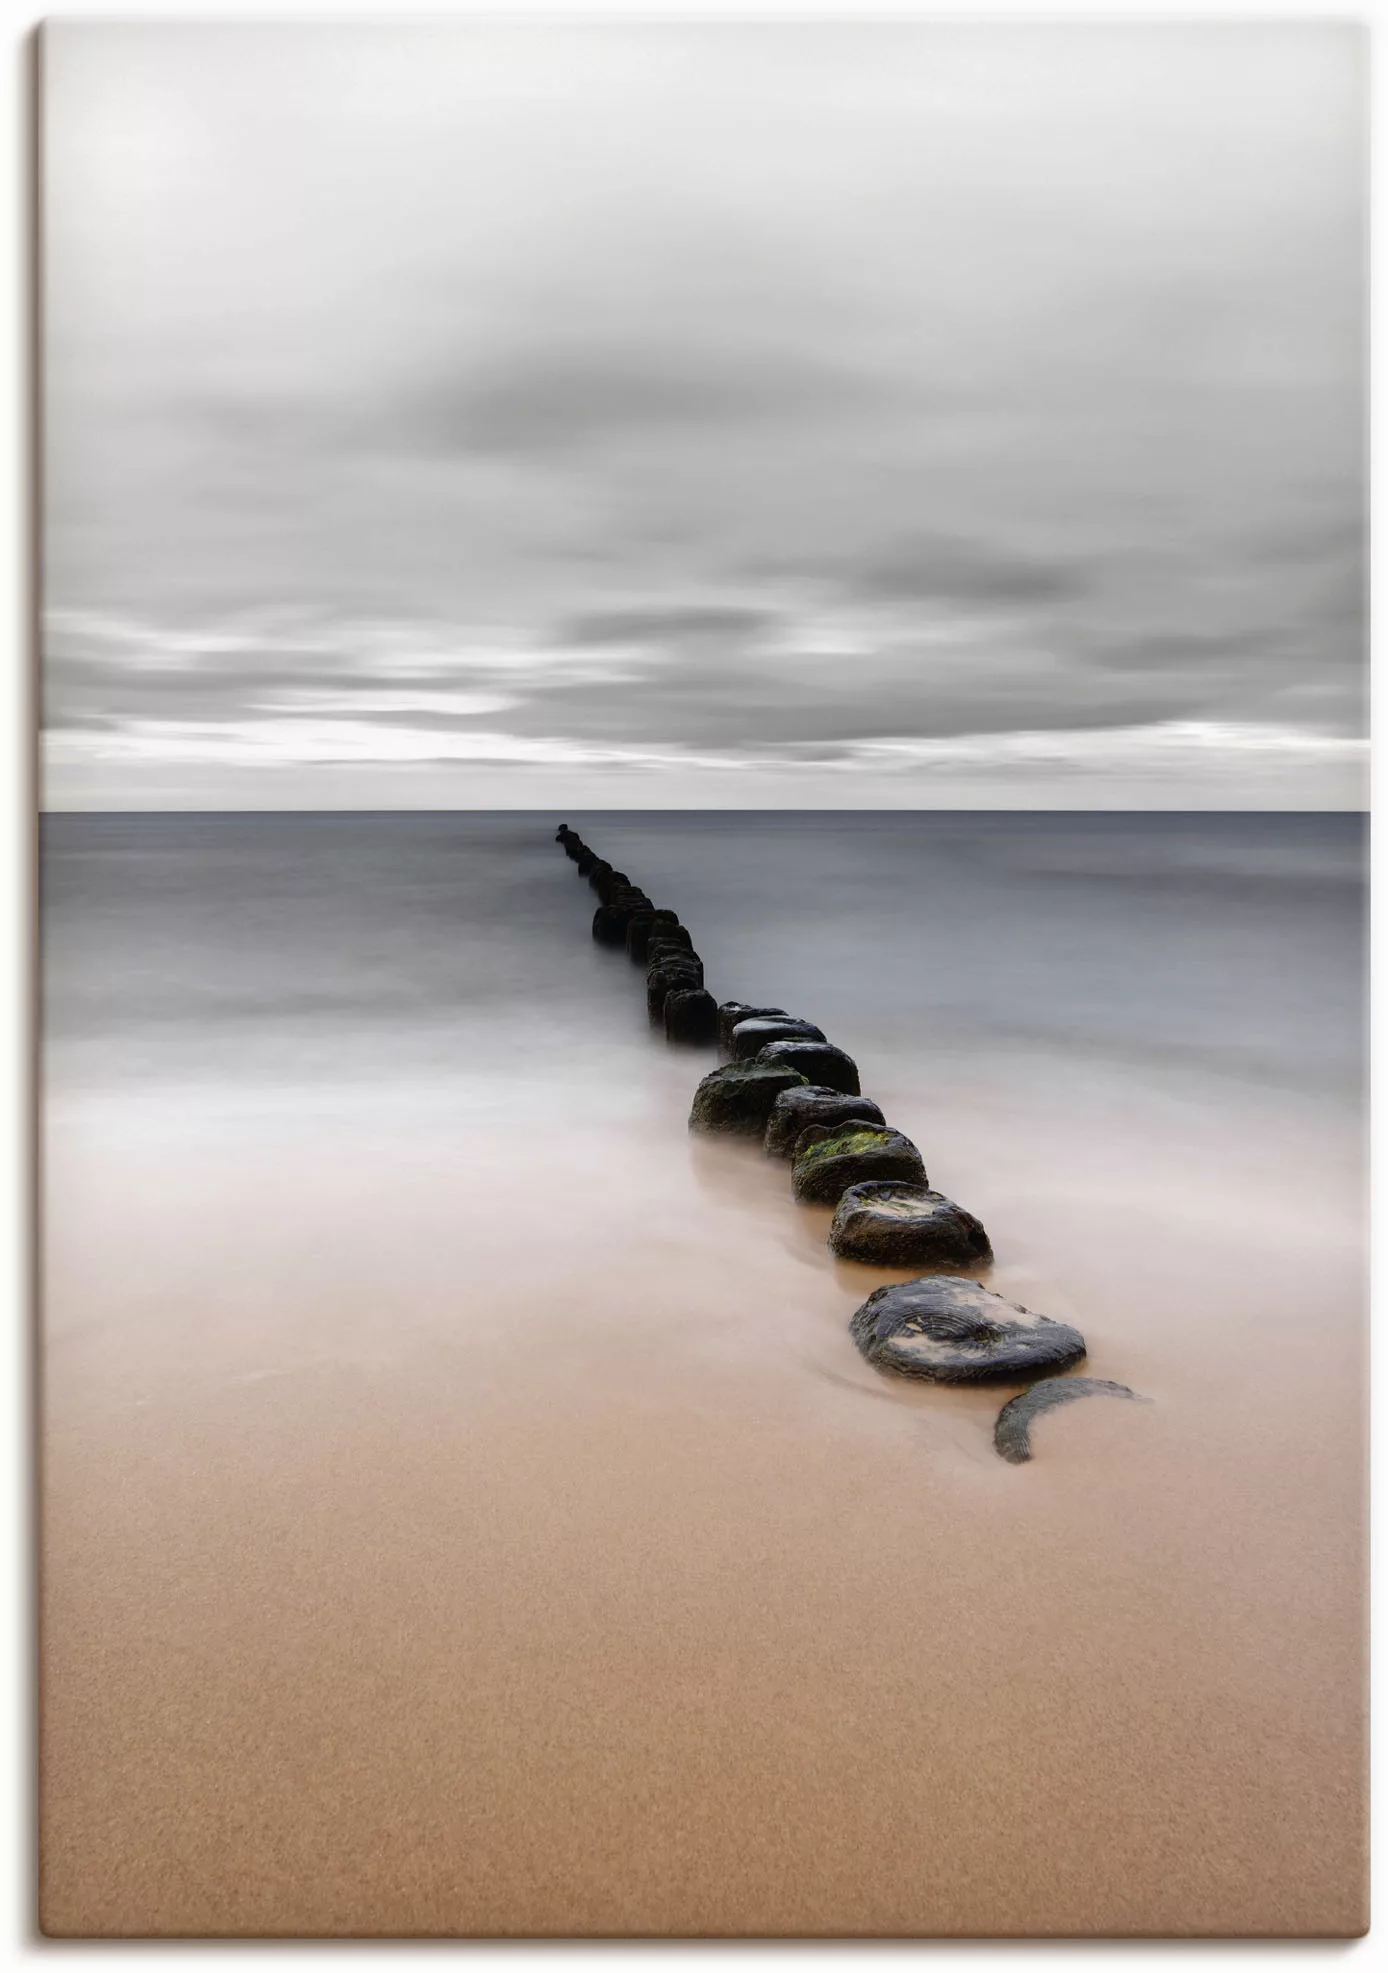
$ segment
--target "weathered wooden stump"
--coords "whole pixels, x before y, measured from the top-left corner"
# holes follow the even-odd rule
[[[921,1154],[908,1137],[890,1127],[852,1122],[834,1127],[810,1126],[800,1136],[792,1169],[792,1190],[801,1203],[835,1205],[849,1187],[874,1179],[902,1181],[924,1187],[928,1184]]]
[[[849,1187],[840,1197],[828,1237],[829,1248],[840,1258],[876,1266],[936,1268],[946,1272],[991,1262],[992,1250],[982,1223],[939,1192],[897,1181],[872,1180]]]
[[[803,1080],[794,1070],[756,1062],[727,1064],[705,1076],[696,1090],[689,1120],[690,1130],[703,1133],[760,1136],[764,1131],[768,1115],[777,1097],[786,1089],[798,1086]]]
[[[717,1006],[711,994],[701,988],[677,988],[667,993],[662,1007],[666,1038],[669,1042],[696,1045],[712,1045],[717,1038]]]
[[[1123,1385],[1105,1379],[1056,1377],[1043,1379],[1002,1407],[995,1426],[994,1445],[999,1454],[1011,1463],[1025,1463],[1031,1459],[1030,1429],[1035,1419],[1049,1410],[1087,1396],[1110,1396],[1147,1404],[1153,1401]]]
[[[851,1317],[851,1333],[861,1353],[878,1368],[913,1377],[948,1383],[1021,1381],[1049,1375],[1073,1367],[1085,1354],[1084,1338],[1075,1329],[1032,1312],[964,1277],[938,1275],[877,1289]]]

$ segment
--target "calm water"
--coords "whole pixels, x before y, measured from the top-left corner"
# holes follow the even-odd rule
[[[1143,1079],[1179,1068],[1355,1100],[1362,1075],[1366,837],[1361,817],[1348,815],[616,814],[564,818],[693,929],[715,995],[783,1004],[819,1021],[843,1046],[930,1060],[1030,1051],[1064,1077],[1084,1062],[1122,1065]],[[593,896],[554,843],[549,815],[409,813],[380,815],[59,815],[44,822],[45,1026],[52,1072],[92,1079],[469,1075],[493,1066],[497,1045],[592,1066],[632,1047],[641,1002],[636,971],[588,942]]]

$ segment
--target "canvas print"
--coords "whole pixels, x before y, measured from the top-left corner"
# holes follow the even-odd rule
[[[38,1927],[66,1939],[1350,1938],[1365,1929],[1364,34],[1324,21],[344,18],[49,22],[36,44],[42,377],[41,1290],[38,1318]]]

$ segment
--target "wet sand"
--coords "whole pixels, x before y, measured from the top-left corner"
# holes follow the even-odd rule
[[[47,1114],[43,1443],[42,1924],[58,1935],[1352,1935],[1365,1924],[1363,1171],[1354,1104],[1317,1088],[1318,1067],[1280,1086],[1179,1051],[1146,1066],[882,1011],[901,964],[798,996],[858,1057],[865,1085],[922,1147],[932,1182],[983,1218],[998,1254],[993,1285],[1084,1330],[1090,1375],[1128,1383],[1155,1403],[1080,1402],[1041,1419],[1022,1468],[991,1450],[995,1412],[1016,1387],[956,1392],[879,1377],[855,1354],[847,1317],[884,1274],[831,1261],[825,1211],[802,1210],[757,1147],[690,1140],[688,1098],[707,1061],[647,1036],[639,973],[586,939],[589,894],[560,866],[535,907],[562,967],[435,913],[381,989],[468,949],[514,992],[439,1021],[444,1053],[405,1060],[394,1019],[339,1029],[293,940],[313,912],[292,899],[273,950],[313,1005],[276,1055],[242,974],[223,1027],[211,975],[237,956],[227,934],[177,1031],[165,1012],[181,951],[122,901],[128,948],[107,932],[106,1007],[74,1024],[55,1000]],[[733,891],[699,940],[732,993],[805,971],[808,955],[763,911],[741,955],[716,948]],[[330,980],[374,981],[378,947],[316,932]],[[1191,951],[1239,1003],[1240,1034],[1273,1020],[1199,934]],[[158,1024],[117,1019],[115,980],[160,997]],[[61,978],[88,986],[60,932]],[[1177,968],[1163,991],[1213,995]]]
[[[1133,1383],[1153,1407],[1086,1402],[1040,1422],[1031,1466],[1009,1468],[988,1443],[1000,1393],[920,1390],[879,1379],[856,1358],[844,1325],[874,1273],[834,1264],[819,1245],[828,1216],[792,1207],[783,1169],[683,1134],[691,1063],[651,1049],[639,1085],[557,1130],[530,1104],[458,1130],[462,1089],[208,1098],[55,1099],[50,1134],[50,1336],[46,1393],[43,1924],[61,1934],[1353,1933],[1362,1923],[1359,1238],[1331,1141],[1300,1140],[1309,1191],[1295,1217],[1274,1213],[1280,1152],[1244,1099],[1238,1142],[1189,1148],[1175,1119],[1123,1116],[1124,1149],[1149,1145],[1150,1185],[1115,1159],[1102,1095],[1058,1127],[1012,1080],[1005,1118],[947,1089],[904,1091],[892,1110],[950,1146],[931,1176],[1006,1233],[995,1284],[1087,1329],[1090,1373]]]

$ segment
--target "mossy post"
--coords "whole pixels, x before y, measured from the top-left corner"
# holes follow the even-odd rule
[[[749,1016],[731,1026],[729,1042],[730,1052],[735,1060],[753,1059],[769,1042],[781,1040],[800,1040],[824,1043],[826,1039],[822,1030],[810,1022],[788,1015]]]
[[[703,964],[693,955],[688,955],[680,961],[662,965],[652,970],[647,976],[647,998],[648,1014],[653,1025],[662,1023],[666,999],[672,992],[704,990]]]
[[[850,1096],[821,1085],[812,1086],[789,1090],[778,1099],[768,1122],[765,1145],[768,1157],[788,1160],[792,1158],[801,1135],[812,1126],[835,1127],[851,1121],[884,1125],[885,1120],[879,1105],[863,1095]]]
[[[770,1041],[758,1051],[757,1059],[783,1061],[800,1070],[813,1085],[828,1087],[849,1097],[862,1093],[857,1065],[844,1051],[826,1042],[800,1037],[788,1037]],[[747,1022],[739,1032],[756,1024]]]
[[[653,910],[644,909],[629,920],[626,933],[626,950],[633,963],[642,963],[646,960],[650,934],[654,919]]]
[[[828,1237],[828,1244],[838,1258],[883,1267],[914,1267],[954,1271],[982,1266],[992,1261],[991,1245],[981,1222],[939,1192],[902,1182],[878,1179],[851,1186],[840,1196]]]
[[[785,1009],[750,1004],[737,1001],[726,1001],[719,1006],[719,1041],[724,1048],[730,1050],[732,1033],[735,1027],[745,1019],[774,1017],[780,1019],[789,1019]]]
[[[804,1080],[796,1071],[775,1065],[756,1063],[735,1063],[716,1069],[702,1079],[695,1093],[689,1120],[690,1131],[708,1134],[762,1135],[774,1101],[784,1090],[799,1086]]]
[[[712,1045],[717,1038],[717,1006],[711,994],[702,988],[677,987],[666,994],[663,1007],[663,1016],[666,1039],[672,1043],[703,1046]]]
[[[848,1123],[829,1130],[822,1126],[810,1126],[799,1138],[792,1170],[792,1190],[800,1203],[836,1206],[849,1187],[874,1179],[902,1181],[926,1188],[927,1179],[923,1161],[915,1145],[901,1133],[889,1127],[860,1123]]]

